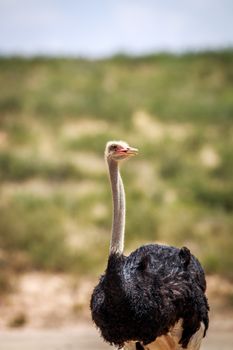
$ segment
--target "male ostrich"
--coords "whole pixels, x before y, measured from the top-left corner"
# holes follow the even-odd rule
[[[108,165],[113,199],[113,213],[112,232],[109,257],[105,274],[101,276],[99,283],[94,289],[91,300],[91,308],[93,320],[99,329],[105,341],[120,348],[139,350],[146,349],[181,349],[198,350],[208,327],[208,303],[205,294],[206,284],[203,270],[199,262],[185,246],[181,249],[165,245],[151,244],[142,246],[127,256],[123,255],[125,219],[125,194],[122,180],[119,171],[119,163],[123,160],[137,154],[138,150],[121,141],[112,141],[107,143],[105,151],[105,157]]]

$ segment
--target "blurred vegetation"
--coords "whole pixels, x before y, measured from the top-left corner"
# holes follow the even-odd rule
[[[105,142],[110,139],[123,139],[140,149],[140,155],[122,167],[127,196],[126,252],[146,242],[162,242],[179,246],[186,245],[200,258],[208,273],[217,273],[232,279],[233,247],[233,165],[233,50],[215,52],[189,53],[182,55],[165,54],[134,57],[119,55],[103,60],[31,58],[0,58],[0,190],[1,194],[0,213],[0,290],[9,290],[8,273],[21,272],[33,269],[72,272],[82,275],[93,275],[103,270],[107,258],[111,223],[111,195],[103,155]]]

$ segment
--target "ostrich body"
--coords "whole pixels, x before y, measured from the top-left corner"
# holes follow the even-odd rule
[[[119,171],[119,163],[133,155],[137,154],[137,150],[128,146],[125,142],[120,141],[116,142],[112,141],[106,144],[105,157],[108,165],[113,199],[113,212],[112,233],[109,257],[105,274],[101,276],[99,283],[94,289],[91,300],[91,308],[93,321],[100,330],[105,341],[120,348],[137,350],[148,349],[163,349],[170,350],[183,349],[198,350],[208,327],[208,303],[205,295],[206,285],[204,273],[199,261],[191,254],[188,248],[184,247],[180,249],[175,247],[153,244],[142,246],[127,256],[123,255],[124,243],[125,209],[125,196],[123,184]]]

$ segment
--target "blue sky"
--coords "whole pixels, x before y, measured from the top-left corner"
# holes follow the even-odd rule
[[[154,51],[168,50],[178,52],[184,50],[233,46],[233,0],[122,0],[0,0],[0,54],[18,54],[29,55],[42,54],[83,55],[91,57],[100,57],[123,51],[130,53],[141,54]]]

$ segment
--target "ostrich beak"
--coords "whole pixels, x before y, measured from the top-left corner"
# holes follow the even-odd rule
[[[129,147],[126,151],[127,154],[131,156],[137,155],[139,151],[138,150],[137,148]]]
[[[124,148],[119,151],[120,154],[128,156],[132,156],[137,155],[139,151],[138,150],[137,148],[129,147],[125,148]]]

